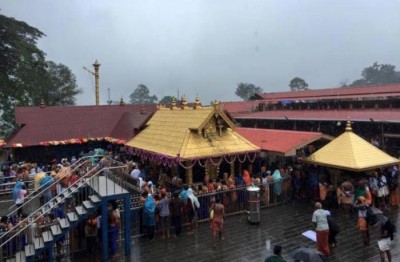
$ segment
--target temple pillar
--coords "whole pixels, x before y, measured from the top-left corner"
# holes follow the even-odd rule
[[[191,166],[190,168],[186,169],[186,184],[191,185],[192,185],[193,181],[193,170]],[[185,165],[190,166],[192,165],[192,161],[186,161]]]
[[[236,176],[235,175],[235,161],[232,161],[232,163],[230,163],[230,175]]]

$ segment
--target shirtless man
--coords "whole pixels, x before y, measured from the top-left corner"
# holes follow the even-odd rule
[[[120,214],[118,209],[118,205],[115,201],[111,201],[109,205],[109,211],[108,215],[109,225],[110,248],[110,256],[113,257],[116,255],[117,247],[117,239],[118,233],[120,226]]]
[[[211,227],[213,238],[213,247],[216,247],[217,235],[218,234],[220,242],[222,239],[222,235],[224,220],[225,211],[224,213],[224,207],[221,203],[221,202],[220,198],[217,198],[215,204],[214,203],[210,210],[210,214],[212,214],[211,223]]]

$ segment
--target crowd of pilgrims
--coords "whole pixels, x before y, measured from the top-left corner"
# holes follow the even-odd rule
[[[230,206],[236,203],[244,204],[244,191],[238,191],[237,188],[245,188],[251,185],[259,186],[261,191],[260,197],[261,205],[265,207],[275,203],[280,203],[300,199],[309,199],[313,201],[320,201],[325,209],[341,208],[350,213],[359,197],[364,197],[367,205],[373,206],[383,209],[400,205],[400,200],[398,167],[382,168],[366,173],[343,173],[343,178],[337,185],[332,184],[331,177],[328,169],[309,165],[303,165],[298,159],[294,158],[286,164],[280,165],[261,160],[254,163],[244,163],[236,174],[223,173],[219,176],[210,176],[204,173],[202,182],[191,185],[184,184],[180,175],[172,175],[171,169],[164,169],[142,163],[134,162],[133,157],[123,153],[110,151],[108,156],[127,165],[125,172],[135,183],[141,193],[140,200],[142,233],[151,241],[156,235],[157,231],[162,239],[170,238],[170,230],[173,226],[174,237],[178,237],[182,232],[183,224],[187,225],[187,233],[192,234],[196,229],[198,217],[209,218],[211,210],[218,201],[229,211]],[[56,178],[58,173],[73,164],[77,159],[73,157],[69,159],[55,160],[48,165],[39,165],[35,163],[5,163],[0,171],[0,183],[23,182],[18,195],[14,196],[14,201],[17,206],[22,205],[28,193],[27,184],[35,180],[35,176],[42,171],[47,172],[47,176]],[[90,164],[84,164],[73,172],[70,176],[66,176],[43,194],[44,204],[88,172],[92,168]],[[87,247],[93,248],[98,235],[99,225],[99,216],[95,215],[86,221],[85,231],[88,241]],[[21,226],[18,222],[19,218],[27,217],[22,208],[12,217],[2,217],[0,223],[0,231],[6,231]],[[110,203],[110,228],[115,226],[116,230],[109,238],[115,242],[120,222],[118,205]],[[65,216],[63,208],[58,206],[52,213],[41,216],[37,224],[39,229],[41,224],[52,221],[57,221]],[[205,216],[199,214],[203,204],[207,207]],[[111,244],[111,254],[115,254],[117,247]],[[220,192],[230,192],[228,197]],[[202,196],[207,196],[206,201],[202,200]]]

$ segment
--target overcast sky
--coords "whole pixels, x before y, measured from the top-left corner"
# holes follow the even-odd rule
[[[107,88],[111,89],[111,99],[118,100],[122,97],[127,101],[131,92],[140,84],[144,84],[160,99],[166,95],[185,94],[191,102],[197,94],[205,105],[213,100],[232,101],[240,99],[234,94],[238,82],[253,83],[263,88],[265,92],[288,91],[290,80],[297,76],[305,79],[311,89],[333,87],[345,80],[352,81],[359,78],[362,69],[376,62],[394,64],[400,71],[400,0],[323,0],[262,0],[117,0],[66,0],[62,1],[46,0],[0,0],[0,13],[24,21],[45,33],[46,37],[40,40],[39,47],[47,53],[47,59],[67,65],[77,77],[78,86],[85,92],[78,97],[78,105],[94,104],[94,78],[81,67],[90,67],[96,58],[101,63],[100,74],[100,100],[104,105],[107,100]]]

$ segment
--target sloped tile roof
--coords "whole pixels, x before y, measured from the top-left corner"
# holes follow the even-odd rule
[[[304,162],[319,165],[354,171],[364,171],[386,166],[397,165],[400,161],[397,159],[390,156],[376,147],[352,132],[350,122],[347,123],[346,131],[341,135],[314,153],[309,158],[305,158]]]
[[[134,136],[133,131],[135,127],[143,125],[147,119],[139,113],[142,109],[142,105],[105,105],[101,106],[62,106],[46,107],[42,108],[38,107],[16,107],[16,123],[22,126],[16,133],[8,138],[7,142],[7,146],[11,146],[14,144],[21,144],[24,146],[36,146],[45,141],[59,141],[80,138],[98,138],[111,137],[128,140]],[[150,113],[156,111],[156,105],[144,105],[145,111]]]
[[[147,123],[147,127],[130,141],[125,145],[138,149],[175,158],[178,157],[185,159],[203,158],[208,157],[251,152],[255,152],[259,150],[257,146],[248,141],[233,130],[234,126],[217,107],[204,107],[196,109],[191,108],[179,109],[160,108]],[[224,122],[224,128],[221,129],[221,135],[219,135],[215,115],[220,116],[220,121]],[[207,130],[207,136],[204,136],[204,130]]]
[[[239,128],[239,127],[234,130],[251,142],[259,147],[263,150],[271,152],[275,152],[287,156],[291,156],[296,154],[296,150],[301,148],[313,142],[322,138],[323,134],[319,132],[288,131],[288,130],[261,129],[257,128]]]
[[[400,84],[390,84],[386,85],[361,86],[355,87],[339,87],[335,88],[319,89],[298,91],[276,92],[257,94],[261,99],[268,101],[298,100],[307,100],[314,99],[318,100],[327,99],[339,99],[344,97],[348,98],[355,97],[353,98],[372,97],[370,96],[377,97],[400,96]]]
[[[349,118],[353,121],[361,121],[390,122],[400,122],[400,109],[353,109],[349,110],[343,109],[345,110],[278,110],[258,112],[251,113],[245,114],[235,117],[237,119],[256,119],[291,120],[300,120],[341,121],[345,121]]]

